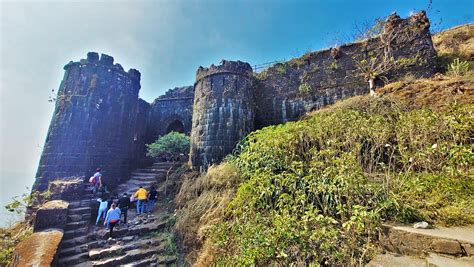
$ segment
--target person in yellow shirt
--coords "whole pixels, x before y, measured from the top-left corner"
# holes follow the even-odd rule
[[[144,213],[147,211],[145,210],[147,197],[148,192],[141,186],[140,186],[138,190],[135,192],[134,196],[137,200],[136,208],[137,210],[137,214]]]

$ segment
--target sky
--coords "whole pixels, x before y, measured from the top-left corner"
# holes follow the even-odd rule
[[[105,1],[10,1],[0,0],[0,197],[1,206],[9,202],[11,198],[27,191],[26,186],[31,188],[53,110],[54,104],[47,101],[53,89],[57,90],[64,73],[63,66],[71,60],[76,61],[86,57],[87,52],[94,51],[110,55],[126,69],[135,68],[142,73],[140,97],[150,102],[170,88],[193,84],[197,67],[220,63],[221,59],[246,61],[253,65],[278,60],[290,59],[311,51],[333,46],[336,40],[347,40],[355,31],[355,25],[362,25],[395,12],[404,17],[415,11],[429,8],[428,15],[435,30],[445,29],[456,25],[473,22],[474,0],[433,0],[429,9],[430,0],[372,0],[358,1],[326,0],[301,1],[257,0],[241,1],[209,0]],[[4,209],[0,206],[0,226],[8,221]]]

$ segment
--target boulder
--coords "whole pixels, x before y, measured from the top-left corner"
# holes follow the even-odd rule
[[[21,242],[16,246],[12,266],[51,266],[54,260],[60,243],[63,236],[63,232],[61,230],[51,229],[50,230],[39,232],[34,233],[26,239]]]
[[[68,210],[69,203],[65,201],[61,200],[54,200],[45,203],[38,209],[34,225],[34,232],[37,232],[46,229],[50,228],[54,228],[63,230],[67,222],[67,218]]]

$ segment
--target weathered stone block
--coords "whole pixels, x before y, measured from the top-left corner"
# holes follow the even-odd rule
[[[67,222],[67,216],[69,203],[65,201],[59,200],[53,200],[46,203],[37,210],[34,226],[34,231],[37,232],[41,230],[47,229],[49,228],[64,229]]]
[[[51,193],[51,199],[56,200],[64,200],[69,201],[80,200],[85,184],[85,177],[69,177],[71,178],[60,179],[49,182],[49,190]]]
[[[63,232],[59,230],[48,230],[46,231],[38,232],[34,233],[26,239],[21,242],[16,246],[14,254],[14,258],[12,266],[52,266],[60,243],[63,236]]]
[[[431,246],[433,250],[433,251],[445,254],[456,255],[461,255],[463,251],[459,242],[454,240],[442,239],[437,239],[432,242]]]

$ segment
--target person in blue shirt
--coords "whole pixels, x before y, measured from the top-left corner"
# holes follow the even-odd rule
[[[105,220],[104,222],[104,226],[109,225],[109,239],[112,239],[113,237],[113,229],[118,222],[119,222],[120,218],[121,211],[120,210],[117,206],[116,203],[114,203],[110,206],[112,207],[107,211],[107,215]]]
[[[97,200],[99,203],[98,213],[96,221],[96,226],[101,218],[102,217],[106,217],[107,208],[108,204],[108,201],[106,200],[102,200],[102,198],[97,199]]]

